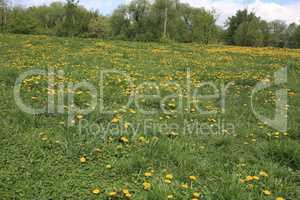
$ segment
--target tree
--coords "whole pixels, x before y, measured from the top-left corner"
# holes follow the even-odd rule
[[[264,36],[261,28],[261,24],[259,20],[254,18],[250,21],[246,21],[239,25],[237,30],[236,31],[234,36],[234,40],[235,44],[242,46],[262,46],[264,41]]]
[[[129,16],[128,9],[126,6],[122,5],[123,6],[119,6],[119,8],[114,11],[110,19],[110,23],[112,32],[112,37],[122,39],[129,39],[131,34],[130,33],[130,21]]]
[[[101,16],[96,16],[98,17],[93,17],[90,21],[88,25],[88,36],[93,37],[101,38],[105,38],[107,35],[109,31],[109,26],[108,21],[105,17]]]
[[[39,25],[37,18],[35,18],[29,11],[28,13],[26,9],[19,7],[14,7],[9,14],[9,17],[7,23],[8,31],[13,33],[24,34],[33,34],[37,33],[37,28]]]
[[[4,27],[7,23],[8,6],[8,4],[6,0],[0,0],[0,24],[2,32],[4,28]]]
[[[287,26],[284,22],[279,20],[276,20],[269,23],[269,34],[270,32],[269,44],[270,46],[279,47],[284,47],[286,42],[288,39],[286,33]]]
[[[293,37],[292,35],[294,42],[295,40],[295,46],[296,48],[300,48],[300,25],[298,26],[297,27],[294,32]]]
[[[297,29],[297,25],[294,23],[293,23],[289,25],[286,30],[285,33],[287,40],[285,42],[285,47],[292,48],[296,48],[297,46],[297,42],[294,37],[294,35]]]
[[[111,25],[112,33],[113,37],[121,39],[135,40],[144,41],[152,41],[158,38],[155,29],[158,30],[156,21],[156,17],[153,13],[152,7],[148,0],[133,0],[129,5],[125,5],[121,6],[116,10],[114,12],[111,18]]]
[[[153,15],[155,19],[156,28],[157,26],[160,30],[160,38],[166,38],[168,37],[172,39],[175,39],[177,34],[176,30],[176,26],[181,23],[179,14],[179,10],[181,5],[179,1],[180,0],[155,0],[152,7]]]
[[[243,9],[245,10],[238,10],[234,16],[228,18],[227,22],[226,23],[227,30],[226,31],[226,38],[225,38],[227,43],[232,45],[236,44],[235,41],[235,35],[240,25],[244,23],[243,28],[244,30],[246,25],[247,26],[252,20],[257,19],[257,18],[253,12],[251,12],[249,13],[247,9]],[[242,29],[241,27],[240,30],[240,35],[241,33]]]
[[[209,43],[216,37],[217,27],[215,24],[215,18],[213,14],[203,9],[199,8],[193,8],[192,11],[192,16],[191,20],[192,28],[192,41],[195,41],[200,42],[204,44],[208,44]]]
[[[78,27],[76,27],[76,14],[75,16],[76,11],[79,1],[77,0],[67,0],[67,2],[64,7],[64,16],[63,21],[62,21],[58,23],[58,27],[57,34],[61,36],[74,36],[78,34]]]

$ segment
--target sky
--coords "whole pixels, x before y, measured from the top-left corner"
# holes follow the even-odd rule
[[[296,22],[296,23],[300,24],[300,0],[180,0],[181,2],[188,3],[193,6],[198,7],[203,7],[207,9],[213,9],[217,11],[217,24],[224,25],[224,23],[228,17],[234,15],[238,9],[248,8],[249,10],[253,11],[259,16],[267,21],[271,21],[277,19],[282,20],[288,23]],[[131,0],[80,0],[80,4],[90,9],[98,9],[102,14],[107,15],[111,14],[113,10],[117,8],[120,5],[126,3]],[[16,4],[24,6],[33,6],[46,4],[47,5],[55,1],[60,1],[64,2],[64,0],[11,0],[16,6]]]

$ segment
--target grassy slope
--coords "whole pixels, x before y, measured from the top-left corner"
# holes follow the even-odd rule
[[[297,199],[300,195],[300,143],[299,139],[300,105],[299,87],[300,79],[300,50],[267,49],[218,46],[203,47],[195,44],[172,44],[164,45],[152,43],[102,42],[89,39],[78,39],[56,38],[41,36],[0,35],[0,113],[1,117],[0,124],[0,199],[105,199],[108,192],[115,191],[128,187],[133,195],[132,199],[166,199],[167,195],[173,194],[175,199],[190,199],[193,192],[201,191],[203,199],[275,199],[278,195],[288,199]],[[97,86],[97,75],[100,69],[116,69],[125,71],[135,78],[135,85],[149,80],[161,84],[161,91],[164,96],[174,89],[162,84],[172,79],[184,87],[186,67],[191,69],[194,88],[199,82],[210,81],[217,83],[234,81],[235,85],[231,87],[227,99],[226,113],[215,116],[204,116],[197,113],[180,113],[168,116],[162,113],[151,115],[128,112],[128,108],[118,109],[127,100],[122,95],[127,83],[120,77],[112,77],[106,82],[105,99],[107,105],[116,110],[125,122],[141,122],[147,118],[156,123],[180,123],[185,119],[204,122],[222,119],[235,123],[235,135],[183,135],[177,129],[178,137],[170,138],[166,136],[167,132],[152,131],[156,136],[148,135],[144,137],[150,142],[143,143],[129,136],[129,144],[120,143],[117,136],[104,140],[98,135],[80,134],[77,127],[70,128],[66,127],[66,115],[44,115],[32,116],[21,112],[13,101],[12,89],[17,76],[27,69],[46,68],[51,66],[64,70],[66,78],[62,82],[87,80]],[[251,112],[249,94],[258,81],[268,76],[273,77],[273,73],[284,66],[289,66],[289,81],[286,86],[289,90],[289,113],[288,136],[276,135],[275,131],[261,124]],[[24,99],[37,105],[45,104],[45,79],[31,80],[23,89]],[[267,114],[272,115],[274,100],[272,94],[263,93],[255,103]],[[91,122],[101,123],[110,122],[113,116],[95,112],[83,117]],[[240,179],[244,179],[247,175],[257,175],[263,170],[268,173],[269,177],[248,183],[240,183]],[[146,179],[153,185],[150,191],[143,191],[144,172],[154,169],[154,176]],[[199,179],[186,190],[179,189],[180,184],[186,183],[190,184],[189,175],[195,175]],[[213,101],[200,103],[203,108],[218,109],[218,103]],[[88,101],[89,95],[85,93],[76,95],[78,105]],[[164,183],[165,173],[172,173],[174,177],[171,185]],[[145,107],[157,107],[158,101],[145,101]],[[91,194],[91,190],[98,186],[103,190],[100,195]],[[267,196],[262,193],[263,188],[270,190],[273,195]],[[81,163],[78,158],[83,155],[87,157],[87,163]],[[107,169],[106,165],[111,165],[112,169]],[[33,95],[38,99],[30,99]]]

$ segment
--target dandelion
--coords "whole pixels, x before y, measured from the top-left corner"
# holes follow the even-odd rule
[[[268,177],[268,175],[265,171],[262,171],[258,174],[263,177]]]
[[[39,134],[42,141],[44,141],[48,140],[48,136],[47,133],[41,133]]]
[[[188,184],[181,184],[180,187],[182,189],[188,189]]]
[[[124,126],[125,129],[128,129],[129,127],[129,123],[125,123]]]
[[[259,180],[259,177],[257,176],[247,176],[245,180],[248,182],[251,181],[255,180]]]
[[[83,115],[77,115],[76,117],[78,120],[83,119]]]
[[[101,192],[100,188],[96,187],[96,188],[92,190],[92,193],[95,194],[99,194]]]
[[[197,179],[197,177],[195,176],[189,176],[189,179],[192,181],[196,181]]]
[[[282,197],[277,197],[276,200],[286,200]]]
[[[128,189],[124,189],[122,190],[123,194],[129,194],[129,190]]]
[[[108,196],[112,198],[116,197],[117,196],[117,192],[113,192],[115,191],[108,193]]]
[[[113,123],[117,123],[120,122],[120,117],[116,116],[115,118],[114,116],[111,122]]]
[[[251,176],[247,176],[245,180],[248,181],[252,181],[253,179],[253,177]]]
[[[199,198],[201,194],[198,192],[194,192],[193,195],[193,197],[198,198]]]
[[[124,195],[126,196],[125,197],[128,199],[130,199],[132,196],[132,194],[128,193]]]
[[[128,143],[129,141],[127,137],[124,136],[120,138],[120,141],[123,143]]]
[[[173,195],[169,195],[168,194],[167,199],[173,199],[175,197]]]
[[[173,182],[169,179],[166,179],[163,181],[167,184],[171,184]]]
[[[165,179],[172,180],[173,179],[173,175],[171,174],[167,174],[165,177]]]
[[[112,167],[110,164],[106,165],[105,169],[106,168],[107,169],[111,169]]]
[[[145,172],[144,175],[146,177],[152,177],[153,175],[153,173],[151,172]]]
[[[143,184],[144,190],[150,190],[151,188],[151,184],[150,183],[145,181]]]
[[[87,160],[85,156],[80,156],[80,161],[81,163],[85,163]]]
[[[272,194],[271,191],[267,190],[263,190],[263,192],[266,196],[270,196]]]
[[[132,196],[129,191],[128,189],[123,189],[122,191],[124,195],[127,199],[130,199]]]

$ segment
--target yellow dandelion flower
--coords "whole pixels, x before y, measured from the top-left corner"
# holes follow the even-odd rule
[[[99,194],[101,192],[100,188],[96,187],[98,188],[94,188],[92,191],[93,194]]]
[[[172,180],[173,179],[173,175],[171,174],[167,174],[165,177],[165,179]]]
[[[112,167],[110,164],[106,165],[105,169],[106,168],[107,169],[111,169]]]
[[[83,115],[77,115],[76,118],[80,120],[81,119],[83,119]]]
[[[167,184],[171,184],[173,182],[169,179],[166,179],[163,181]]]
[[[48,135],[46,134],[44,134],[41,138],[42,141],[44,141],[48,140]]]
[[[247,176],[245,180],[245,181],[249,181],[247,182],[255,180],[259,180],[259,177],[257,176]]]
[[[146,177],[152,177],[153,175],[153,173],[151,172],[145,172],[144,175]]]
[[[108,196],[111,197],[116,197],[117,196],[117,192],[113,192],[115,191],[108,193]]]
[[[201,194],[198,192],[194,192],[193,195],[193,197],[198,198],[199,198]]]
[[[145,181],[143,184],[144,190],[150,190],[151,188],[151,184],[150,183]]]
[[[272,192],[268,190],[263,190],[263,193],[267,196],[273,195],[272,194]]]
[[[120,138],[120,141],[123,143],[128,143],[129,141],[127,137],[124,136]]]
[[[197,179],[197,177],[195,176],[189,176],[189,179],[192,181],[196,181]]]
[[[120,122],[120,117],[116,116],[117,117],[113,117],[111,121],[112,123],[116,123]]]
[[[265,171],[261,171],[259,174],[259,176],[266,177],[268,177],[268,175]]]
[[[168,194],[167,199],[173,199],[175,197],[173,195],[169,195]]]
[[[276,200],[286,200],[282,197],[277,197]]]
[[[125,129],[128,129],[129,127],[129,123],[125,123],[124,126]]]
[[[124,195],[126,196],[125,197],[128,199],[130,199],[132,196],[132,194],[128,193]]]
[[[188,189],[188,184],[181,184],[180,187],[182,189]]]
[[[123,194],[129,194],[129,190],[128,189],[124,189],[122,190]]]
[[[80,156],[80,161],[81,163],[85,163],[87,160],[85,156]]]
[[[245,180],[248,181],[252,181],[253,179],[253,177],[251,176],[247,176]]]

